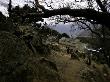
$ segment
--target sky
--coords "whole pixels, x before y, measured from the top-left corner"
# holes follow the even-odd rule
[[[81,9],[86,8],[87,8],[87,3],[88,5],[87,0],[39,0],[40,4],[45,6],[45,8],[49,9],[51,8],[47,7],[47,5],[52,6],[52,8],[56,9],[59,8],[67,7],[68,5],[72,5],[70,7],[75,9],[76,8],[83,8]],[[4,12],[3,13],[3,14],[8,15],[7,13],[7,9],[9,0],[0,0],[0,11]],[[22,5],[26,4],[26,2],[33,1],[35,0],[12,0],[12,5],[15,6],[19,5],[20,6],[24,6]],[[95,4],[94,6],[96,6]],[[76,1],[78,2],[75,2]],[[83,2],[80,2],[81,1]],[[46,3],[45,4],[45,2],[46,2]]]
[[[4,15],[8,16],[7,8],[8,6],[8,1],[10,0],[0,0],[0,10]],[[22,5],[23,5],[24,1],[22,0],[12,0],[14,1],[13,4],[14,6],[17,2],[17,4]]]
[[[53,8],[57,8],[69,5],[71,5],[71,4],[74,6],[71,6],[75,8],[77,4],[77,7],[83,8],[87,7],[87,3],[85,2],[83,2],[79,3],[79,2],[75,3],[75,1],[75,0],[51,0],[53,1],[50,0],[39,0],[40,4],[44,5],[45,7],[49,9],[50,8],[45,5],[47,4],[52,6]],[[0,11],[4,12],[3,13],[3,14],[8,15],[7,13],[7,9],[9,0],[0,0]],[[35,0],[12,0],[12,5],[15,6],[17,5],[22,6],[25,4],[27,3],[25,2],[33,1]],[[78,1],[79,1],[81,0],[76,0]],[[46,4],[44,2],[46,1]],[[74,5],[73,5],[74,3],[76,4]],[[84,0],[84,1],[85,1],[86,0]],[[50,4],[50,3],[51,3],[52,4]]]
[[[8,16],[7,8],[8,6],[9,0],[0,0],[0,10],[4,15]],[[29,0],[27,0],[12,0],[12,5],[15,6],[20,5],[18,6],[23,6],[23,5],[27,3],[25,2]],[[34,1],[32,0],[30,0],[30,1]]]

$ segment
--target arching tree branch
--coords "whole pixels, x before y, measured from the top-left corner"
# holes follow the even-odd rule
[[[99,23],[107,26],[110,27],[110,14],[106,12],[99,12],[92,9],[73,9],[65,8],[60,8],[62,9],[47,10],[43,13],[35,14],[37,13],[32,14],[34,13],[30,14],[29,14],[26,16],[31,15],[29,16],[39,17],[40,16],[46,18],[57,15],[68,15],[76,17],[84,17],[91,20],[97,21]]]

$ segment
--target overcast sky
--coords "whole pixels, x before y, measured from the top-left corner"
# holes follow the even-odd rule
[[[87,3],[86,2],[81,2],[81,3],[79,3],[77,2],[77,3],[75,3],[75,0],[52,0],[52,3],[51,3],[51,0],[39,0],[41,4],[44,5],[46,8],[49,8],[45,5],[44,1],[46,1],[48,5],[50,5],[50,2],[53,8],[59,8],[59,7],[62,7],[66,5],[70,5],[71,3],[75,3],[75,5],[72,4],[74,9],[75,8],[77,4],[77,7],[84,8],[87,7]],[[4,14],[7,15],[7,6],[8,6],[9,0],[0,0],[0,11],[2,11],[4,15]],[[12,0],[12,4],[13,6],[19,5],[19,6],[23,6],[24,4],[26,4],[27,1],[34,1],[34,0]],[[84,0],[84,1],[86,1]],[[77,0],[78,1],[78,0]],[[79,0],[80,1],[80,0]]]
[[[1,12],[7,16],[8,14],[7,9],[9,1],[10,0],[0,0],[0,11],[3,11]],[[12,5],[15,6],[17,5],[22,6],[25,4],[27,3],[25,2],[29,0],[12,0]],[[29,1],[33,1],[35,0],[31,0]]]

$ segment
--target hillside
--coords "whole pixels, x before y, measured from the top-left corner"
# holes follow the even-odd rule
[[[83,58],[83,53],[80,53],[79,57],[80,61],[76,59],[72,59],[71,56],[71,54],[67,54],[66,43],[70,40],[74,43],[72,43],[69,44],[68,47],[74,45],[72,46],[76,45],[78,50],[80,50],[77,44],[83,44],[78,41],[80,40],[73,40],[73,41],[69,38],[65,39],[66,40],[64,44],[59,43],[59,36],[63,36],[61,34],[54,30],[52,31],[51,29],[43,26],[44,27],[33,27],[29,25],[24,25],[17,27],[16,26],[15,32],[9,30],[1,29],[0,38],[0,60],[1,60],[0,64],[1,74],[0,81],[3,82],[5,79],[5,82],[15,82],[13,81],[22,82],[67,82],[109,82],[110,73],[110,69],[106,66],[108,65],[100,64],[98,64],[93,61],[92,62],[92,63],[89,67],[86,63],[86,59]],[[49,41],[49,44],[46,44],[46,41]],[[56,37],[57,38],[52,38],[52,37]],[[10,70],[14,69],[13,70],[13,71]]]

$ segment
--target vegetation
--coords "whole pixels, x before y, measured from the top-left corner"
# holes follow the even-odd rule
[[[72,5],[67,5],[67,7],[63,8],[56,9],[52,8],[52,6],[47,4],[47,6],[51,7],[52,9],[49,10],[44,8],[39,2],[38,0],[35,0],[35,5],[32,7],[26,4],[22,8],[18,6],[12,8],[12,0],[9,0],[9,6],[8,10],[9,14],[9,17],[5,17],[0,11],[0,82],[61,82],[66,79],[67,81],[68,82],[69,80],[74,81],[70,79],[72,78],[67,75],[71,75],[73,79],[73,75],[78,74],[78,78],[85,80],[83,81],[92,82],[109,82],[110,73],[109,72],[109,67],[108,67],[104,65],[106,64],[110,67],[110,48],[109,44],[110,40],[109,38],[110,36],[109,23],[110,19],[109,6],[109,0],[105,0],[103,1],[99,0],[95,0],[95,1],[99,7],[95,11],[93,0],[87,0],[89,6],[85,9],[74,9],[70,7]],[[70,57],[70,55],[72,56],[78,52],[78,50],[77,49],[75,53],[71,48],[70,50],[72,54],[67,55],[67,53],[63,52],[63,48],[66,52],[66,48],[65,45],[58,44],[59,40],[63,37],[66,37],[69,41],[70,37],[65,33],[61,34],[54,30],[48,27],[49,26],[45,23],[42,27],[42,25],[37,23],[39,21],[43,21],[43,17],[49,17],[57,15],[61,15],[56,17],[58,23],[59,22],[63,20],[64,24],[68,22],[75,22],[82,29],[87,29],[91,31],[94,35],[93,37],[83,38],[85,37],[77,37],[84,43],[89,43],[92,48],[97,50],[100,49],[98,55],[97,53],[93,53],[95,59],[96,56],[96,61],[93,62],[97,65],[91,66],[93,65],[89,66],[84,62],[86,59],[79,58],[78,57],[79,61],[75,61],[73,65],[73,61]],[[48,39],[52,37],[56,37],[55,38],[53,42],[50,41],[51,44],[47,44]],[[62,15],[69,15],[70,17],[69,19],[67,16],[63,17]],[[84,69],[81,69],[82,65],[81,64],[85,65]],[[99,66],[100,64],[106,67],[103,67],[105,68]],[[94,27],[90,28],[92,24]],[[100,61],[99,65],[96,63]],[[100,27],[96,26],[100,24]],[[44,3],[46,3],[45,0]],[[97,68],[100,67],[100,69]],[[77,2],[76,0],[75,3]],[[73,20],[70,19],[75,19]],[[74,80],[76,79],[75,77]]]
[[[43,57],[46,57],[51,54],[51,50],[49,46],[42,42],[47,38],[47,34],[48,35],[52,33],[52,36],[56,36],[61,34],[60,33],[45,26],[40,27],[36,26],[34,26],[34,27],[30,25],[31,23],[37,21],[42,19],[40,19],[36,18],[36,20],[29,18],[28,20],[22,17],[21,15],[27,13],[27,12],[31,12],[34,8],[30,8],[30,7],[26,5],[22,8],[21,8],[18,6],[12,9],[11,16],[9,17],[5,17],[1,12],[0,15],[0,36],[0,82],[33,82],[33,80],[40,82],[44,81],[47,82],[51,81],[54,82],[58,82],[60,77],[57,71],[50,67],[52,66],[47,64],[51,61],[49,60],[45,60],[48,62],[46,63],[39,62],[42,60],[39,58]],[[51,33],[50,32],[51,30]]]

